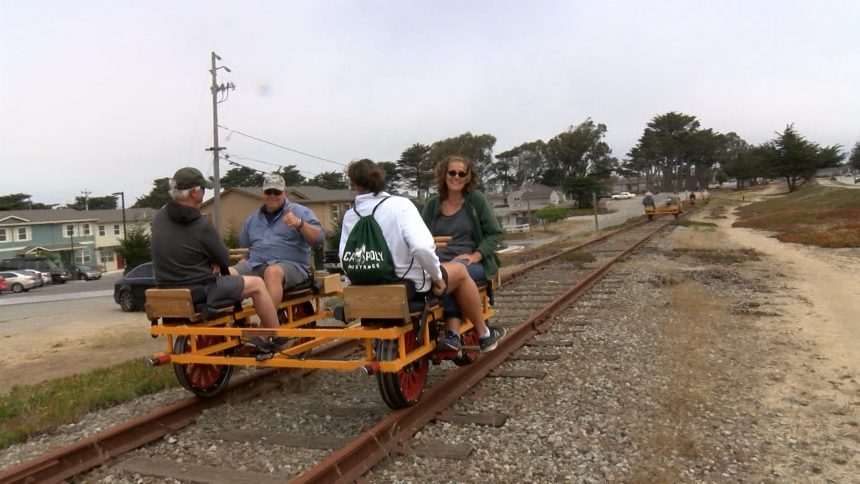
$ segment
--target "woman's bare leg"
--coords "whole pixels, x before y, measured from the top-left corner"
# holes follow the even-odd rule
[[[463,264],[456,262],[451,262],[442,264],[448,275],[448,292],[454,295],[458,305],[463,313],[472,323],[480,336],[487,334],[488,329],[483,318],[483,307],[478,289],[475,283],[469,275],[467,270]]]

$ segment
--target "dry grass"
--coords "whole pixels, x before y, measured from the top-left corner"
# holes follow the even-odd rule
[[[746,249],[730,250],[710,248],[675,248],[665,255],[669,257],[675,257],[686,256],[694,258],[702,263],[723,265],[727,265],[759,260],[760,256],[758,252],[752,249]]]
[[[587,264],[596,260],[596,259],[592,254],[588,252],[578,251],[574,251],[565,254],[559,257],[560,260],[574,264],[576,268],[581,269]]]
[[[748,205],[737,209],[741,217],[735,226],[761,229],[776,232],[776,236],[780,241],[831,248],[860,247],[860,190],[826,187],[808,183],[795,192]]]
[[[691,459],[698,459],[708,452],[708,444],[696,417],[717,389],[719,369],[710,363],[707,352],[713,339],[718,336],[718,325],[725,316],[725,302],[711,300],[708,292],[696,282],[684,281],[669,288],[669,312],[661,330],[664,359],[661,364],[665,367],[667,385],[661,394],[661,411],[659,425],[655,425],[655,432],[647,435],[642,446],[649,449],[649,457],[638,465],[636,473],[629,482],[636,483],[669,482],[677,479],[679,469],[674,469],[667,465],[662,456],[679,456]]]
[[[104,348],[123,348],[132,347],[140,344],[151,338],[148,334],[135,330],[127,330],[129,331],[119,333],[115,332],[98,334],[88,340],[88,346],[95,349]]]
[[[673,455],[695,460],[708,453],[710,445],[697,417],[719,389],[721,370],[709,357],[708,352],[719,337],[726,319],[728,302],[715,299],[707,288],[681,274],[664,272],[665,266],[654,267],[654,273],[663,275],[660,286],[668,293],[667,310],[660,328],[664,359],[659,364],[665,369],[667,386],[661,390],[661,407],[652,433],[645,435],[642,446],[649,449],[649,458],[638,463],[636,472],[630,479],[630,483],[676,482],[681,470],[666,463],[675,461]],[[674,247],[667,255],[691,255],[706,263],[721,264],[738,251],[724,251],[724,240],[714,236],[713,224],[684,224],[691,230],[675,231],[669,236]]]

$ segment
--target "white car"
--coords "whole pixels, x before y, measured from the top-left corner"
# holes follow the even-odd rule
[[[620,192],[622,193],[615,194],[610,197],[614,200],[619,200],[635,198],[635,195],[631,193],[627,192]]]
[[[51,280],[51,274],[42,272],[31,269],[21,269],[16,271],[17,272],[23,273],[27,275],[33,276],[37,276],[39,278],[40,282],[37,287],[41,287],[46,284],[50,284]]]
[[[15,293],[19,293],[28,291],[32,288],[37,287],[41,282],[41,277],[33,276],[13,271],[4,271],[0,273],[0,277],[4,278],[7,284],[8,289]]]

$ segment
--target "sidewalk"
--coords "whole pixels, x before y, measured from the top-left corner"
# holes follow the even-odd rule
[[[20,296],[13,298],[4,298],[0,295],[0,306],[8,306],[22,304],[59,301],[67,300],[109,296],[113,297],[113,290],[98,290],[96,291],[89,291],[60,294],[42,295],[32,295]]]

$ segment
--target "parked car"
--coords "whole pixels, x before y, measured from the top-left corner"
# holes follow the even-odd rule
[[[35,287],[42,282],[40,277],[33,276],[15,271],[5,271],[0,273],[0,277],[3,277],[6,281],[9,290],[15,293],[25,292]]]
[[[7,290],[8,286],[6,282],[4,277],[0,276],[0,295],[1,293]]]
[[[101,278],[102,274],[101,272],[89,266],[85,265],[78,265],[72,267],[70,271],[75,279],[80,280],[96,280]]]
[[[145,303],[145,290],[156,286],[154,276],[154,271],[151,261],[140,265],[134,268],[116,282],[114,288],[114,299],[123,311],[128,312],[140,311],[144,309]]]
[[[71,275],[68,271],[54,263],[53,261],[45,257],[40,257],[16,257],[9,259],[3,259],[0,263],[0,270],[8,270],[31,269],[41,272],[46,272],[51,274],[52,283],[57,284],[61,284],[71,279]]]
[[[610,197],[614,200],[618,200],[635,198],[635,195],[631,193],[627,192],[620,192],[622,193],[615,194]]]
[[[50,274],[38,271],[31,269],[21,269],[16,272],[18,272],[37,277],[39,284],[35,287],[41,287],[45,285],[50,283],[51,279]]]

